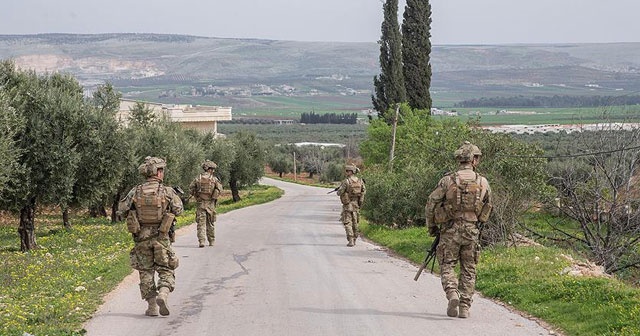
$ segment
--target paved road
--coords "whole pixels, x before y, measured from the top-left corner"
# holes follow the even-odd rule
[[[144,317],[146,303],[139,298],[137,273],[131,275],[106,298],[106,302],[85,326],[89,336],[148,335],[306,335],[385,335],[421,335],[433,333],[440,335],[546,335],[550,333],[534,322],[517,315],[490,301],[476,296],[469,320],[446,317],[446,302],[438,277],[424,273],[418,282],[414,282],[415,266],[391,256],[377,246],[361,241],[353,248],[347,247],[344,231],[339,221],[340,203],[335,194],[327,195],[328,189],[309,187],[265,179],[263,183],[275,185],[285,190],[285,195],[277,201],[234,211],[218,217],[215,247],[198,248],[194,225],[181,229],[178,233],[175,249],[181,258],[181,264],[177,271],[177,288],[169,298],[171,315],[164,317]]]

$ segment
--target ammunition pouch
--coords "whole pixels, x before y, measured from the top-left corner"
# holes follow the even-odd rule
[[[173,250],[169,249],[168,256],[168,264],[167,264],[169,269],[174,270],[179,267],[179,260],[176,254]]]
[[[143,268],[141,264],[138,259],[137,255],[135,251],[135,248],[132,248],[129,254],[130,261],[130,265],[133,269],[138,270],[144,269]]]
[[[126,219],[127,229],[130,233],[135,234],[137,234],[140,230],[140,224],[138,220],[137,215],[135,211],[129,211]]]
[[[158,231],[162,234],[166,236],[176,216],[168,212],[163,215],[162,220],[158,229]]]
[[[217,187],[217,185],[213,191],[212,195],[212,199],[216,200],[218,199],[220,195],[220,191]]]
[[[340,200],[343,205],[346,205],[350,203],[350,198],[349,194],[345,191],[340,196]]]
[[[433,223],[440,224],[445,223],[449,221],[449,216],[448,216],[443,203],[438,203],[434,209],[434,212]]]
[[[480,211],[479,215],[478,216],[478,221],[483,223],[488,221],[490,216],[493,205],[489,203],[485,203]]]

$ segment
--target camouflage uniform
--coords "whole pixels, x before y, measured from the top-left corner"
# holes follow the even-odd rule
[[[178,259],[171,246],[167,231],[169,227],[163,227],[165,232],[161,232],[162,219],[170,218],[172,223],[172,215],[176,216],[182,213],[183,209],[182,201],[171,187],[167,187],[162,184],[162,176],[158,176],[158,168],[164,170],[166,166],[164,160],[148,156],[139,168],[140,172],[147,177],[146,182],[135,187],[119,202],[119,212],[121,216],[127,217],[127,225],[135,243],[130,253],[131,267],[139,271],[141,298],[149,302],[149,308],[145,314],[156,317],[158,308],[156,304],[156,297],[164,291],[164,300],[162,304],[166,303],[166,295],[175,289],[175,269],[178,265]],[[169,315],[166,305],[160,305],[160,314]],[[157,286],[154,277],[156,271],[158,275]],[[151,210],[158,213],[150,216]],[[154,205],[149,207],[149,203]]]
[[[348,242],[347,246],[354,246],[359,232],[358,223],[359,225],[359,212],[364,200],[364,196],[366,191],[364,181],[356,176],[354,175],[359,170],[354,166],[348,165],[344,168],[348,176],[341,184],[337,190],[337,194],[340,198],[343,205],[341,216],[341,220],[344,226]]]
[[[190,194],[197,199],[198,205],[196,212],[197,231],[197,235],[199,243],[199,247],[203,247],[206,239],[211,247],[214,243],[215,239],[216,206],[218,198],[223,189],[223,187],[218,178],[214,175],[213,170],[218,167],[214,162],[207,160],[202,165],[204,172],[194,179],[190,185]]]
[[[447,315],[454,317],[458,315],[459,307],[459,317],[464,318],[468,317],[473,294],[475,289],[476,269],[479,253],[479,225],[488,220],[492,207],[491,190],[487,179],[475,172],[475,167],[481,155],[480,149],[466,141],[454,154],[460,163],[458,171],[447,175],[440,180],[435,190],[430,194],[426,208],[427,226],[431,235],[440,234],[440,242],[437,248],[436,254],[441,270],[441,281],[449,303]],[[474,200],[474,210],[469,211],[471,205],[467,206],[467,211],[461,210],[465,200]],[[457,278],[454,269],[458,261],[460,265],[460,274]],[[468,191],[472,190],[465,195],[463,191]],[[464,184],[464,188],[459,187]]]

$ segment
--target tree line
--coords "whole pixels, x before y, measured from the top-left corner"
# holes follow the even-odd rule
[[[553,107],[557,108],[572,107],[597,107],[623,105],[636,105],[640,104],[640,95],[608,96],[575,96],[565,95],[543,96],[532,96],[530,97],[519,95],[510,97],[485,97],[465,100],[454,104],[454,107],[474,108],[487,107],[519,108],[524,107]]]
[[[136,104],[130,112],[129,124],[126,128],[116,118],[120,103],[121,94],[108,84],[99,87],[91,97],[84,97],[82,87],[73,76],[58,73],[39,75],[32,71],[20,71],[12,61],[1,61],[0,66],[0,158],[0,210],[7,210],[19,215],[19,232],[22,252],[36,247],[35,218],[39,207],[52,205],[60,208],[64,226],[70,228],[69,211],[74,208],[89,208],[94,215],[106,214],[105,208],[111,209],[111,220],[116,221],[117,201],[133,186],[143,180],[136,169],[146,156],[157,156],[168,160],[165,184],[187,188],[192,179],[199,173],[202,161],[210,159],[218,163],[218,173],[223,182],[228,184],[235,201],[240,200],[238,188],[256,183],[263,174],[266,151],[253,134],[240,132],[227,139],[218,139],[213,134],[184,129],[178,124],[156,115],[143,103]]]
[[[311,124],[357,124],[357,113],[344,113],[340,114],[332,113],[318,114],[312,111],[308,113],[302,113],[300,119],[300,123]]]

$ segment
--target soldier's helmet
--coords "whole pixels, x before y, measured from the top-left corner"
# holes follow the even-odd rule
[[[358,172],[359,171],[357,167],[354,166],[356,165],[346,165],[345,167],[345,171],[352,171],[354,174]]]
[[[475,156],[483,156],[479,148],[468,141],[465,141],[454,153],[455,159],[459,162],[471,162]]]
[[[205,172],[206,171],[209,169],[215,169],[217,168],[217,164],[214,162],[210,160],[207,160],[202,163],[202,168]]]
[[[157,175],[158,169],[166,169],[166,161],[160,158],[147,156],[144,162],[138,168],[139,173],[145,177],[151,177]]]

